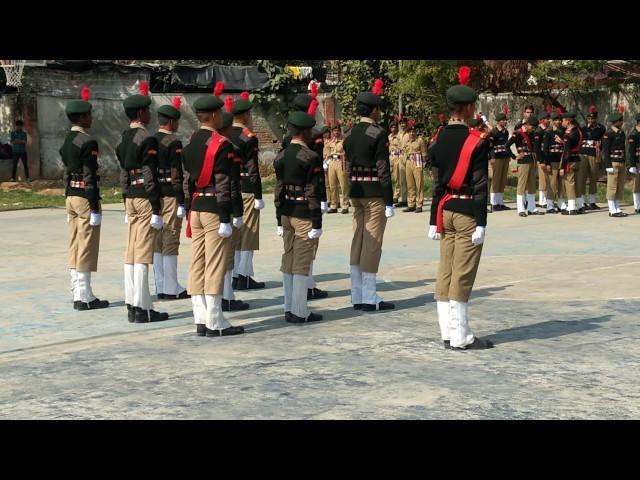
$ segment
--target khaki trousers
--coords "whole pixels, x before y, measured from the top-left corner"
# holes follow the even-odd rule
[[[308,276],[318,243],[317,239],[309,239],[308,234],[312,228],[312,224],[311,220],[294,217],[282,216],[284,252],[282,256],[281,268],[281,272],[287,274]]]
[[[330,204],[330,208],[335,209],[339,207],[343,209],[347,208],[348,188],[347,176],[341,160],[330,160],[327,173],[328,179],[328,197]]]
[[[572,162],[566,165],[570,165],[568,173],[566,170],[563,176],[561,177],[563,186],[564,194],[566,194],[567,200],[575,200],[577,197],[576,179],[579,171],[579,162]]]
[[[163,207],[161,213],[163,220],[163,227],[161,231],[157,233],[155,243],[154,252],[166,256],[177,256],[179,253],[180,239],[180,235],[183,219],[177,217],[177,201],[175,197],[163,197]]]
[[[394,185],[394,192],[393,197],[400,202],[403,202],[407,200],[407,191],[406,168],[406,158],[402,155],[395,157],[390,157],[391,161],[392,177]]]
[[[69,257],[68,264],[69,268],[74,269],[78,272],[96,272],[99,252],[100,230],[100,226],[90,226],[90,218],[91,208],[88,200],[82,197],[74,196],[68,196],[65,201],[67,214],[69,215]]]
[[[351,203],[354,208],[353,221],[353,231],[354,233],[351,246],[350,261],[350,265],[355,265],[359,266],[361,271],[367,273],[377,273],[382,252],[382,243],[387,220],[385,216],[385,203],[383,198],[355,198],[351,197]]]
[[[153,228],[150,224],[152,213],[152,208],[148,199],[144,198],[126,198],[126,208],[128,219],[128,229],[127,244],[124,262],[126,264],[153,264],[153,255],[156,239],[156,235],[160,235],[160,232]]]
[[[622,201],[624,192],[624,184],[626,176],[626,171],[625,164],[620,162],[612,162],[613,174],[607,174],[607,200],[609,201],[613,200]]]
[[[254,208],[255,197],[253,194],[243,193],[242,194],[244,209],[242,235],[239,250],[248,251],[252,251],[259,250],[260,211]]]
[[[519,164],[518,166],[517,179],[518,177],[517,190],[517,195],[524,195],[526,192],[530,194],[535,194],[536,190],[536,168],[537,168],[535,163],[531,163],[529,164]]]
[[[556,201],[560,198],[564,198],[564,193],[563,184],[560,177],[559,172],[559,162],[554,162],[550,164],[552,170],[549,176],[548,186],[546,195],[548,199]]]
[[[577,195],[581,196],[587,193],[594,195],[597,193],[597,184],[600,172],[599,167],[599,161],[597,162],[595,156],[585,155],[580,155],[581,159],[580,166],[578,170],[576,184]],[[589,183],[589,192],[586,191],[587,180]]]
[[[421,208],[424,200],[424,175],[423,168],[414,165],[410,162],[407,162],[406,167],[406,179],[408,191],[408,207],[416,207]]]
[[[228,269],[228,264],[232,241],[231,237],[225,238],[220,237],[218,233],[220,225],[219,216],[215,213],[191,211],[192,247],[192,258],[188,281],[188,292],[191,296],[198,295],[223,295],[225,274]]]
[[[494,160],[494,164],[492,168],[493,173],[491,181],[491,193],[504,193],[507,181],[510,158],[499,158]]]

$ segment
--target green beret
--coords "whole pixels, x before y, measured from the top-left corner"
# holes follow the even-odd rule
[[[448,104],[456,105],[461,104],[469,104],[474,102],[477,100],[478,96],[475,90],[465,85],[456,85],[449,88],[446,92],[446,99]]]
[[[227,128],[232,125],[233,121],[233,114],[225,111],[222,115],[222,124],[221,129]]]
[[[250,100],[239,99],[233,102],[232,112],[234,115],[238,115],[250,110],[253,108],[253,104]]]
[[[297,94],[292,103],[292,106],[295,110],[304,112],[306,113],[314,97],[307,94]]]
[[[554,112],[555,113],[551,114],[551,119],[554,120],[561,119],[563,114],[562,113]]]
[[[76,114],[81,114],[90,113],[92,109],[91,103],[81,100],[73,100],[66,104],[65,111],[67,115]]]
[[[472,128],[478,127],[481,123],[482,122],[478,119],[476,118],[472,118],[467,121],[467,125]]]
[[[623,120],[623,116],[622,113],[616,112],[612,113],[611,113],[608,118],[608,121],[612,123]]]
[[[179,110],[177,109],[172,105],[161,105],[157,110],[158,115],[162,115],[168,118],[173,120],[177,120],[180,118],[181,114]]]
[[[506,114],[502,113],[498,113],[495,118],[497,122],[498,121],[506,120],[507,118]]]
[[[545,111],[538,116],[538,118],[539,120],[544,119],[549,119],[551,116],[549,112]]]
[[[640,113],[639,113],[634,116],[636,117],[634,117],[636,122],[640,122]]]
[[[315,119],[309,115],[305,112],[299,111],[295,111],[290,114],[288,118],[288,123],[298,128],[304,129],[308,128],[312,128],[316,123]]]
[[[362,92],[357,95],[356,102],[372,107],[379,107],[382,103],[382,98],[377,95],[371,92]]]
[[[569,118],[574,119],[576,116],[577,115],[573,112],[565,112],[562,114],[562,118]]]
[[[133,109],[133,110],[147,107],[152,103],[150,96],[137,94],[129,97],[124,100],[123,104],[125,109],[128,110]]]
[[[200,97],[194,102],[193,106],[197,114],[198,113],[203,113],[212,112],[218,110],[224,106],[224,103],[219,97],[211,95],[205,95],[207,96]]]
[[[525,123],[531,126],[537,127],[539,124],[538,118],[533,115],[531,115],[526,121]]]

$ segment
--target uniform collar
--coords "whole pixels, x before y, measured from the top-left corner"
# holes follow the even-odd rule
[[[613,125],[611,127],[614,132],[617,133],[621,130],[619,129]]]
[[[138,128],[142,129],[146,131],[147,130],[145,126],[145,125],[140,122],[136,122],[134,121],[130,123],[130,128],[135,129],[133,128]]]
[[[161,128],[159,128],[158,132],[167,134],[168,135],[173,134],[173,132],[169,130]]]
[[[200,129],[205,130],[212,131],[210,132],[215,132],[215,129],[211,127],[203,125],[202,126],[201,124]]]
[[[464,120],[450,119],[448,123],[448,125],[466,125],[466,124]]]
[[[87,135],[89,134],[84,130],[84,128],[80,126],[72,126],[71,129],[71,131],[79,132],[84,134]]]
[[[242,124],[241,122],[233,120],[232,126],[237,127],[244,128],[242,129],[247,128],[246,125]]]
[[[360,122],[364,122],[368,123],[375,124],[375,122],[372,118],[368,117],[361,117],[360,120]]]
[[[296,139],[292,139],[290,143],[293,144],[297,144],[302,146],[304,147],[308,146],[302,140],[295,138]]]

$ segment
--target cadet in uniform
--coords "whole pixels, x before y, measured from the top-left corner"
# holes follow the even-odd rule
[[[536,169],[535,160],[533,152],[533,133],[539,122],[535,116],[529,116],[525,121],[521,129],[516,130],[510,138],[505,146],[506,150],[510,155],[512,159],[516,159],[518,164],[517,205],[518,213],[520,217],[526,217],[528,212],[529,215],[535,215],[540,214],[535,206],[535,177]],[[515,143],[517,149],[518,155],[514,155],[509,148]],[[526,196],[527,205],[525,208],[525,194]]]
[[[530,104],[525,107],[522,120],[518,121],[515,126],[513,130],[518,130],[522,128],[523,125],[529,117],[534,115],[535,111],[535,110],[534,106]]]
[[[480,134],[467,127],[464,122],[473,116],[477,93],[467,85],[470,75],[470,68],[463,66],[459,72],[460,84],[447,89],[446,98],[451,116],[449,123],[440,133],[437,141],[429,151],[434,177],[434,188],[428,237],[434,240],[440,240],[440,260],[437,277],[435,297],[437,302],[438,319],[445,348],[460,350],[492,348],[493,343],[475,336],[469,327],[468,312],[468,303],[479,265],[485,234],[487,215],[489,143],[480,138]]]
[[[179,284],[177,272],[177,268],[182,222],[186,214],[183,184],[182,153],[182,143],[175,134],[179,127],[181,101],[180,97],[174,97],[172,105],[164,105],[158,108],[158,115],[159,131],[154,135],[158,142],[158,177],[163,204],[162,212],[163,224],[162,231],[156,235],[156,240],[153,264],[157,298],[171,300],[189,298],[186,289]]]
[[[186,172],[190,205],[187,223],[187,237],[193,239],[191,263],[188,282],[188,290],[191,297],[197,335],[211,337],[241,334],[245,331],[242,327],[233,327],[224,317],[222,307],[225,279],[231,247],[232,226],[231,221],[231,179],[236,155],[230,140],[215,131],[222,126],[222,113],[223,101],[217,96],[223,92],[224,85],[218,81],[213,94],[201,97],[195,101],[193,106],[200,123],[200,129],[194,133],[189,144],[183,150],[184,167]]]
[[[538,206],[542,208],[547,206],[546,193],[548,189],[549,179],[549,174],[542,149],[544,139],[544,135],[548,126],[550,116],[548,112],[543,112],[538,118],[539,124],[535,131],[534,130],[533,141],[534,153],[538,168],[538,184],[539,202]]]
[[[307,303],[308,294],[307,289],[308,279],[316,249],[316,241],[322,234],[321,190],[324,188],[322,158],[308,147],[315,121],[315,110],[317,106],[317,100],[313,99],[310,105],[309,113],[298,111],[291,113],[288,119],[291,131],[291,139],[286,148],[279,153],[274,162],[277,180],[274,196],[277,220],[277,233],[284,238],[284,252],[282,258],[281,270],[283,276],[285,321],[292,323],[302,323],[322,320],[322,316],[309,311]]]
[[[638,173],[638,164],[640,160],[640,114],[636,114],[635,118],[636,124],[633,130],[629,133],[628,140],[628,159],[630,166],[629,171],[634,177],[633,195],[634,209],[636,214],[640,214],[640,176]]]
[[[231,246],[227,259],[227,264],[224,282],[224,287],[222,303],[222,311],[228,311],[247,310],[251,306],[247,303],[236,299],[233,289],[232,276],[235,264],[235,253],[240,244],[242,238],[243,218],[244,207],[241,189],[242,158],[242,153],[238,147],[232,143],[234,155],[230,179],[230,189],[232,224]],[[221,128],[217,132],[222,136],[229,139],[232,133],[233,115],[233,100],[231,96],[227,96],[225,100],[225,110],[222,114]]]
[[[400,159],[402,155],[402,152],[400,136],[398,132],[398,127],[397,123],[392,123],[390,126],[390,133],[388,138],[389,142],[390,156],[390,163],[392,171],[392,179],[394,186],[394,197],[393,201],[396,206],[399,204],[401,196],[400,167]]]
[[[563,179],[563,187],[567,197],[567,209],[560,212],[564,215],[574,215],[583,213],[583,211],[579,210],[580,206],[577,202],[576,181],[577,172],[580,165],[580,159],[579,152],[582,145],[582,134],[575,120],[575,113],[571,112],[564,112],[562,115],[562,125],[564,130],[564,134],[561,139],[563,146],[563,150],[560,167],[560,175]]]
[[[359,122],[350,130],[344,141],[347,170],[350,181],[350,193],[351,203],[354,208],[353,225],[354,234],[351,246],[350,260],[351,298],[354,309],[368,311],[392,309],[394,305],[381,299],[376,292],[376,277],[382,252],[383,237],[387,219],[394,215],[393,196],[389,159],[388,134],[377,122],[381,115],[381,98],[383,82],[379,79],[374,82],[373,92],[362,92],[358,94],[356,110],[361,117]]]
[[[506,127],[508,110],[506,106],[504,111],[496,116],[497,125],[489,132],[488,139],[492,148],[491,150],[493,175],[491,180],[490,201],[493,211],[511,210],[511,208],[504,205],[504,191],[506,186],[509,167],[510,156],[505,146],[509,138],[509,132]]]
[[[338,205],[341,209],[341,214],[349,214],[347,199],[348,199],[347,180],[344,162],[344,152],[342,135],[340,125],[336,124],[332,130],[332,137],[325,143],[324,150],[324,157],[328,165],[327,175],[328,179],[330,208],[327,213],[337,213]]]
[[[125,112],[131,123],[128,129],[123,132],[121,142],[116,148],[116,153],[121,169],[120,179],[126,208],[125,220],[128,224],[127,246],[125,254],[124,276],[125,288],[125,301],[128,311],[128,321],[138,323],[160,321],[168,319],[168,314],[154,311],[149,289],[148,278],[148,266],[152,264],[156,236],[163,225],[161,192],[158,180],[158,141],[154,136],[150,135],[146,128],[150,120],[150,109],[151,99],[148,94],[148,83],[143,80],[140,84],[140,94],[128,97],[124,102]]]
[[[563,199],[563,183],[559,173],[561,157],[564,147],[563,143],[556,141],[556,137],[562,137],[564,133],[561,124],[562,122],[561,113],[557,111],[551,115],[552,126],[546,129],[543,138],[542,154],[545,162],[548,175],[547,204],[547,213],[554,214],[558,213],[558,206],[562,206],[562,210],[567,209]]]
[[[71,279],[71,289],[73,297],[73,309],[78,310],[88,310],[109,307],[109,302],[97,299],[91,289],[91,273],[97,271],[100,235],[101,216],[98,168],[98,143],[85,131],[92,127],[92,106],[89,100],[90,90],[86,87],[81,90],[82,100],[72,100],[66,105],[65,112],[72,125],[60,150],[61,159],[66,169],[64,174],[67,218],[70,233],[69,250],[69,268]]]
[[[597,184],[600,173],[601,145],[603,136],[606,130],[604,126],[597,121],[598,113],[595,106],[591,104],[587,118],[587,124],[582,128],[583,140],[583,144],[580,152],[581,156],[581,164],[578,173],[578,180],[577,180],[579,191],[586,196],[586,182],[589,181],[589,187],[588,198],[585,199],[585,209],[596,210],[601,209],[596,203]]]
[[[249,99],[249,92],[242,92],[239,100],[233,103],[234,126],[229,140],[241,150],[243,163],[242,172],[242,195],[244,207],[244,213],[241,242],[235,258],[235,266],[238,276],[234,286],[237,290],[260,289],[265,287],[264,282],[256,282],[254,278],[253,261],[254,251],[259,250],[259,238],[260,210],[264,208],[264,202],[262,198],[262,186],[259,168],[258,154],[259,150],[258,139],[250,129],[252,103]]]
[[[404,146],[409,137],[407,126],[407,120],[400,115],[398,136],[398,140],[397,144],[400,150],[400,155],[397,162],[397,178],[398,180],[394,192],[394,198],[397,198],[398,202],[394,204],[396,208],[407,207],[408,205],[407,199],[408,191],[406,180],[406,157],[404,154]]]
[[[418,137],[415,124],[411,118],[409,129],[409,137],[404,146],[404,153],[406,161],[405,168],[407,177],[406,179],[408,191],[408,207],[403,210],[405,212],[412,212],[421,213],[424,200],[424,168],[427,154],[426,145],[422,137]]]
[[[625,159],[625,134],[622,129],[624,108],[620,106],[620,111],[609,115],[609,121],[612,125],[604,134],[602,140],[602,158],[607,174],[607,197],[610,217],[625,217],[628,215],[620,209],[620,202],[623,198],[624,190],[624,184],[626,176]]]

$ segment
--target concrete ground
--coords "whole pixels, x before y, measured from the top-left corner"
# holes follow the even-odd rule
[[[315,270],[319,288],[330,291],[330,298],[312,302],[313,310],[324,314],[326,321],[297,327],[283,321],[280,267],[281,239],[275,235],[274,211],[270,197],[262,218],[261,250],[255,256],[256,279],[268,282],[264,290],[237,293],[238,298],[252,303],[250,311],[227,314],[233,324],[246,326],[244,336],[213,338],[195,337],[190,301],[156,302],[156,308],[171,313],[170,321],[145,325],[127,323],[123,299],[122,260],[126,233],[121,205],[108,205],[104,208],[99,271],[93,278],[94,293],[113,302],[110,308],[89,313],[72,310],[66,261],[67,232],[64,209],[43,209],[0,213],[0,418],[233,419],[587,419],[640,418],[639,360],[640,252],[638,241],[640,215],[611,219],[604,210],[574,217],[551,215],[521,219],[514,211],[491,214],[479,273],[470,305],[471,323],[477,335],[491,337],[497,348],[478,352],[445,352],[440,340],[433,297],[439,244],[426,238],[428,214],[399,213],[388,222],[378,282],[382,297],[397,304],[393,312],[363,313],[352,310],[349,301],[348,260],[352,215],[327,215]],[[179,265],[180,277],[184,286],[190,257],[190,241],[183,237]]]

